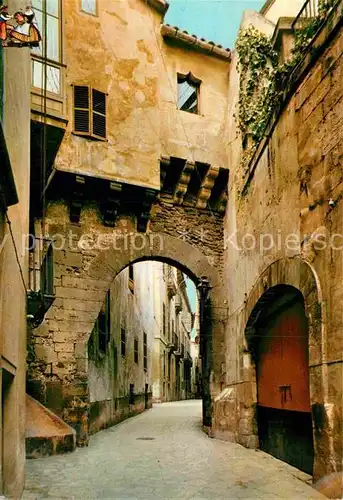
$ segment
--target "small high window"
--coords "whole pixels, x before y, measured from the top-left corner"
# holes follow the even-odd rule
[[[81,10],[89,14],[96,15],[97,15],[97,0],[81,0]]]
[[[102,352],[106,352],[107,347],[110,337],[110,294],[108,291],[105,301],[99,314],[97,322],[98,322],[98,334],[99,350]]]
[[[162,322],[163,335],[165,338],[166,334],[166,307],[164,303],[163,304],[163,316],[162,320],[163,324]]]
[[[125,329],[122,328],[121,331],[121,356],[124,357],[126,356],[126,334]]]
[[[177,80],[178,86],[178,109],[195,114],[199,114],[199,93],[200,85],[201,81],[196,78],[190,73],[187,75],[182,75],[178,74]]]
[[[108,292],[105,300],[102,306],[90,337],[88,345],[88,350],[89,358],[95,360],[101,358],[105,354],[107,350],[110,337],[111,326],[110,321],[110,293]]]
[[[95,139],[106,140],[106,94],[90,87],[91,86],[80,86],[74,85],[74,134],[90,137]]]
[[[134,361],[137,365],[139,362],[139,342],[137,337],[135,337],[134,342]]]

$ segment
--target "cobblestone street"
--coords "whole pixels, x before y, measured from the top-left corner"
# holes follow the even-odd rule
[[[248,450],[238,445],[208,438],[201,430],[201,401],[188,401],[155,405],[153,409],[97,434],[92,437],[88,448],[79,448],[75,453],[26,461],[26,488],[23,498],[27,500],[47,498],[72,499],[160,499],[164,498],[191,499],[309,499],[324,498],[300,478],[302,473],[260,451]]]

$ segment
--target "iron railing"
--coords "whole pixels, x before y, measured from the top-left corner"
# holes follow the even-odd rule
[[[29,257],[30,261],[29,268],[29,278],[27,300],[27,305],[28,319],[33,327],[37,327],[43,321],[45,314],[52,304],[55,298],[54,289],[54,273],[53,250],[53,245],[51,240],[44,238],[35,238],[34,243],[30,251]]]
[[[44,238],[35,238],[34,243],[30,252],[29,283],[29,290],[35,292],[40,292],[47,295],[53,295],[54,291],[53,282],[54,278],[53,267],[53,246],[51,240]]]
[[[325,19],[337,0],[326,0],[325,10],[320,8],[319,0],[306,0],[306,1],[298,14],[292,24],[292,29],[296,31],[306,28],[311,20],[316,19],[320,20]]]

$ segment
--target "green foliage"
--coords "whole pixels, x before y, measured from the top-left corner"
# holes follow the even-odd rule
[[[239,117],[239,125],[243,136],[247,133],[252,134],[253,140],[258,141],[262,134],[270,111],[271,97],[273,93],[273,76],[277,63],[277,54],[273,49],[269,40],[266,36],[251,26],[249,28],[240,31],[236,45],[239,58],[240,82]]]
[[[318,30],[321,24],[326,17],[329,10],[333,4],[334,0],[319,0],[318,7],[318,16],[311,19],[304,19],[302,29],[295,30],[295,41],[291,59],[283,64],[278,64],[278,55],[274,50],[270,39],[265,35],[252,26],[240,31],[236,46],[237,50],[240,76],[239,109],[239,127],[244,141],[249,134],[253,143],[242,157],[243,166],[247,165],[263,136],[269,121],[279,101],[286,83],[295,67],[301,60],[306,49]]]

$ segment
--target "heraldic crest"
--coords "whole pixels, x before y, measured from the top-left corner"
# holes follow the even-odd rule
[[[5,5],[0,5],[0,42],[3,47],[38,47],[42,38],[39,30],[34,20],[35,16],[34,12],[30,6],[26,7],[26,9],[17,11],[11,16],[8,12],[8,7]]]

